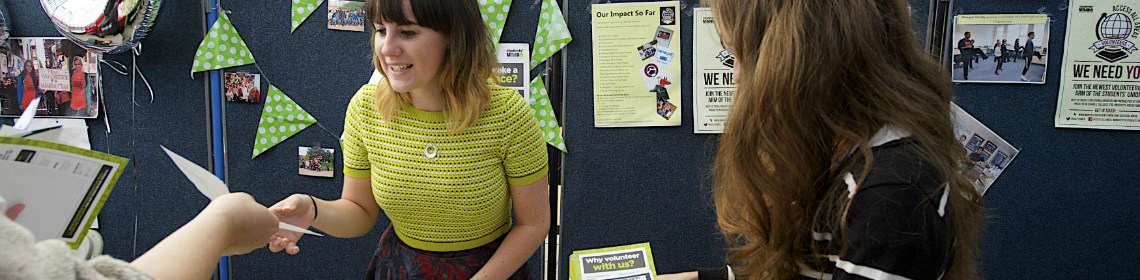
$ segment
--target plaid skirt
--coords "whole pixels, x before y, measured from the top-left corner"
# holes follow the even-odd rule
[[[413,248],[401,241],[390,226],[384,230],[379,239],[377,249],[370,260],[365,279],[370,280],[393,280],[416,279],[432,280],[469,279],[482,268],[495,252],[505,237],[500,238],[483,246],[467,250],[448,252],[440,252],[426,251]],[[509,280],[529,280],[527,265],[525,264],[511,276]]]

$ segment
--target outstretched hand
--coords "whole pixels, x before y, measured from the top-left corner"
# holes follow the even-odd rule
[[[264,246],[278,227],[278,219],[266,208],[254,200],[252,196],[244,193],[232,193],[220,196],[212,201],[192,222],[215,223],[222,225],[227,241],[222,253],[224,255],[239,255],[248,253]]]
[[[294,225],[303,228],[309,228],[315,221],[315,212],[313,208],[313,203],[309,195],[301,194],[293,194],[270,207],[271,212],[282,222]],[[290,255],[294,255],[299,253],[300,249],[297,244],[302,235],[301,233],[279,229],[270,240],[268,245],[271,252],[279,252],[283,250]]]

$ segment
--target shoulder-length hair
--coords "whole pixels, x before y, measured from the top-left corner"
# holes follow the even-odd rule
[[[475,0],[410,0],[411,14],[415,15],[415,23],[406,17],[403,4],[406,0],[367,0],[365,9],[368,22],[378,25],[385,21],[403,25],[414,24],[428,28],[447,36],[447,45],[438,75],[445,101],[445,111],[449,118],[451,128],[457,131],[466,128],[475,122],[490,101],[491,89],[489,82],[493,77],[497,63],[489,34],[481,17],[479,7]],[[410,104],[408,93],[397,93],[389,86],[381,86],[375,94],[375,108],[383,118],[392,118],[401,108],[403,104]],[[374,39],[369,41],[373,50],[373,64],[387,82],[387,75],[381,65],[382,58],[377,51],[382,46],[377,46]]]
[[[955,140],[949,110],[953,94],[947,76],[939,65],[921,51],[909,22],[911,18],[904,0],[805,1],[801,0],[705,0],[714,10],[717,28],[730,52],[736,56],[737,90],[715,161],[713,195],[719,227],[729,244],[729,260],[740,265],[740,272],[749,279],[788,279],[798,274],[811,252],[820,253],[821,248],[812,247],[811,231],[844,224],[848,203],[841,175],[851,171],[862,183],[874,162],[869,141],[878,130],[890,124],[910,132],[919,152],[950,189],[950,222],[954,237],[953,258],[945,279],[975,279],[982,214],[981,197],[961,173],[963,147]]]

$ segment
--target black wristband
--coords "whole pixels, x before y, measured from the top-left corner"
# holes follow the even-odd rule
[[[727,266],[719,266],[721,267],[702,268],[697,270],[698,272],[698,280],[725,280],[729,279],[729,272]]]
[[[318,208],[315,199],[312,195],[308,195],[310,198],[312,202],[312,205],[314,213],[314,224],[318,216]]]

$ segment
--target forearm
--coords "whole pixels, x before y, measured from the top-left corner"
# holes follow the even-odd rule
[[[220,240],[228,240],[228,237],[224,236],[226,231],[220,228],[224,226],[220,222],[199,217],[179,229],[132,262],[131,265],[157,279],[207,279],[211,277],[218,260],[224,250],[225,244]]]
[[[482,280],[483,279],[507,279],[521,267],[532,255],[535,251],[542,243],[546,236],[549,225],[549,220],[545,223],[532,225],[517,225],[513,227],[499,247],[487,263],[472,279]]]
[[[319,199],[315,199],[317,209],[317,218],[314,222],[314,226],[324,232],[336,237],[349,238],[362,236],[368,233],[376,223],[377,217],[369,212],[365,210],[365,206],[360,205],[353,201],[344,198],[332,201],[327,201]]]

